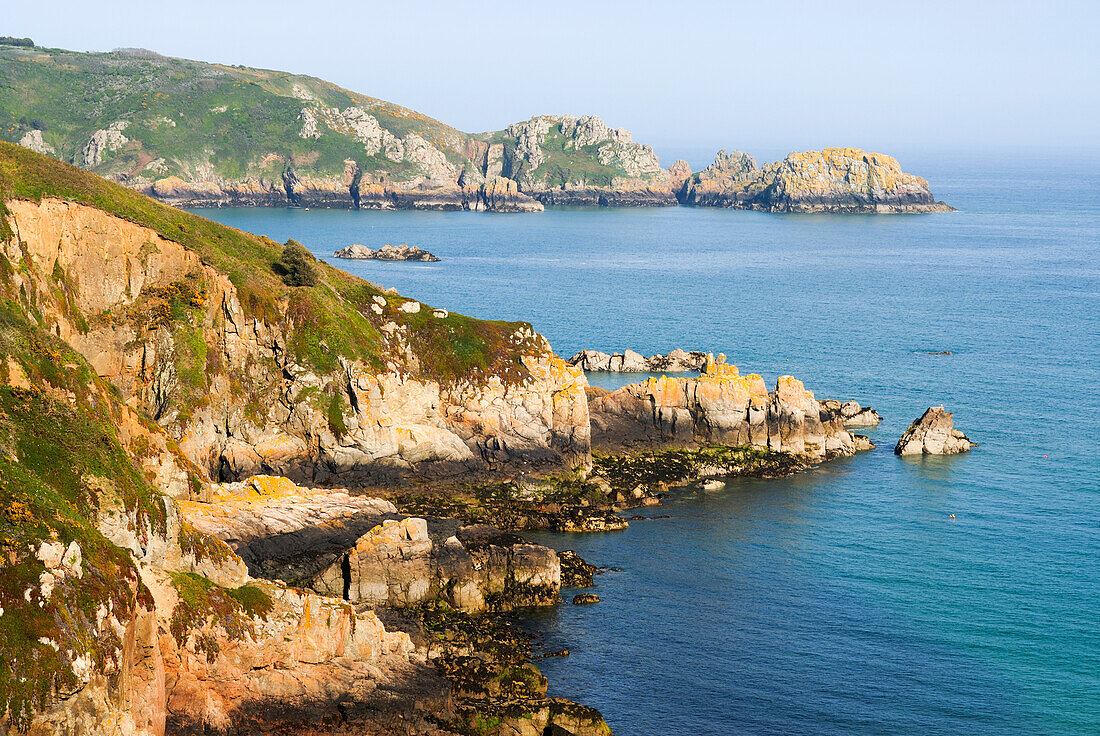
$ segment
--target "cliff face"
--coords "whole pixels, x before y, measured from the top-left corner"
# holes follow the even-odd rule
[[[287,287],[271,265],[285,269],[277,244],[191,216],[39,154],[0,142],[0,572],[0,731],[149,736],[318,728],[337,722],[381,734],[442,733],[455,714],[450,687],[408,634],[387,630],[373,612],[343,601],[252,578],[245,563],[230,547],[196,527],[205,517],[194,509],[215,500],[209,478],[247,475],[265,466],[308,477],[362,478],[485,468],[500,463],[544,461],[559,467],[588,462],[589,433],[583,374],[564,364],[526,324],[490,323],[435,311],[316,262],[310,286]],[[334,493],[281,510],[310,531],[332,520],[390,514],[392,505]],[[555,559],[526,568],[512,555],[504,580],[545,573],[552,588]],[[238,528],[289,523],[270,508],[237,518]],[[469,571],[493,550],[468,538]],[[488,603],[496,592],[493,575],[476,586]],[[584,727],[603,724],[595,713]]]
[[[828,148],[822,151],[790,153],[784,160],[758,169],[752,158],[738,152],[728,157],[722,150],[713,165],[686,180],[678,195],[682,204],[738,208],[776,212],[903,213],[939,212],[952,211],[951,207],[934,199],[925,179],[902,171],[897,161],[891,157],[850,148]]]
[[[130,411],[75,350],[35,325],[19,307],[22,298],[5,267],[0,286],[0,503],[5,511],[0,520],[0,654],[0,729],[38,734],[139,735],[236,731],[261,730],[274,713],[294,713],[306,723],[339,714],[334,692],[346,692],[359,707],[395,713],[442,706],[446,691],[407,634],[388,632],[372,612],[357,612],[340,602],[250,578],[240,559],[224,544],[201,533],[182,520],[175,503],[155,486],[158,467],[189,465],[159,430]]]
[[[232,480],[267,471],[317,483],[339,474],[348,482],[381,481],[404,475],[463,472],[516,462],[572,466],[588,462],[589,436],[584,373],[554,356],[545,340],[527,325],[481,322],[411,301],[317,263],[324,280],[315,287],[286,288],[269,269],[279,246],[137,198],[131,203],[157,230],[79,202],[45,196],[41,200],[7,199],[5,223],[11,234],[0,243],[0,253],[18,267],[8,277],[49,329],[83,354],[98,373],[118,389],[128,404],[160,425],[207,478]],[[196,242],[189,248],[163,235],[173,231]],[[74,187],[69,194],[94,200],[93,193]],[[185,480],[176,482],[176,495],[187,496]]]
[[[516,181],[520,190],[546,204],[606,206],[667,205],[676,203],[670,173],[662,168],[651,147],[634,141],[630,133],[622,128],[612,129],[598,116],[542,115],[509,126],[505,131],[487,135],[490,153],[499,145],[499,152],[487,157],[494,167],[499,166],[503,175]]]
[[[818,459],[853,454],[867,445],[846,430],[844,416],[822,406],[800,381],[789,376],[780,377],[774,390],[769,393],[760,375],[741,376],[735,366],[726,365],[723,355],[717,361],[709,360],[704,373],[696,378],[668,377],[653,378],[594,398],[590,403],[593,443],[597,450],[675,445],[690,447],[702,444],[747,445]]]

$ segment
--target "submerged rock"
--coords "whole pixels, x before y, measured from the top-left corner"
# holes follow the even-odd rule
[[[600,598],[595,593],[581,593],[574,596],[572,600],[574,605],[588,605],[600,602]]]
[[[911,455],[946,455],[966,452],[978,444],[971,441],[960,431],[953,427],[953,414],[946,411],[943,406],[931,407],[918,419],[912,423],[902,436],[895,448],[895,454],[904,456]]]
[[[386,244],[377,250],[370,249],[360,244],[353,244],[335,252],[334,257],[345,259],[395,261],[440,262],[441,259],[427,251],[404,243],[397,246]]]

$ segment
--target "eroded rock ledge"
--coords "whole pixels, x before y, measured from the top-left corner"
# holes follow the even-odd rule
[[[850,455],[861,449],[869,449],[870,441],[847,432],[841,403],[824,405],[794,377],[780,376],[773,391],[768,391],[761,376],[754,374],[743,376],[720,355],[717,360],[709,357],[702,376],[688,378],[664,376],[609,392],[592,389],[589,403],[593,448],[606,451],[624,448],[715,445],[750,446],[816,459]]]

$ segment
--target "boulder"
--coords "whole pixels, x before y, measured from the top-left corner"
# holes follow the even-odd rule
[[[561,565],[555,551],[481,524],[459,527],[444,520],[433,521],[431,533],[426,519],[413,517],[386,520],[361,537],[345,555],[316,577],[312,585],[318,592],[372,605],[407,607],[438,598],[457,609],[468,612],[501,611],[530,606],[552,605],[556,603],[561,585]]]
[[[977,445],[953,426],[953,414],[946,411],[941,405],[928,409],[920,418],[913,422],[901,437],[895,448],[895,454],[903,456],[914,455],[948,455],[966,452]]]

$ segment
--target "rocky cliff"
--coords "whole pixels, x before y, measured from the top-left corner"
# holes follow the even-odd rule
[[[29,150],[0,142],[0,720],[0,732],[138,735],[331,731],[334,726],[383,734],[463,732],[488,708],[504,708],[491,695],[472,704],[454,685],[461,672],[443,668],[418,627],[389,628],[367,607],[251,577],[247,564],[227,544],[199,529],[219,507],[211,479],[248,475],[268,465],[305,477],[365,478],[544,461],[557,468],[587,462],[589,435],[583,375],[557,358],[527,324],[484,323],[431,309],[317,263],[302,262],[299,251],[196,218]],[[255,503],[233,518],[240,536],[257,539],[277,528],[299,532],[391,514],[391,505],[334,491],[284,505]],[[608,733],[597,712],[545,698],[545,681],[500,722],[537,718],[567,734]],[[467,534],[471,563],[483,551]],[[524,568],[512,560],[506,580]]]
[[[0,138],[68,161],[175,206],[297,206],[342,208],[542,211],[544,202],[568,204],[672,204],[676,199],[651,147],[634,142],[626,130],[609,128],[598,117],[542,116],[495,132],[471,135],[410,109],[341,88],[315,77],[170,58],[131,48],[108,53],[87,53],[0,44],[0,72],[10,93],[0,96],[0,119],[17,121],[0,129]]]
[[[509,126],[505,131],[480,136],[489,144],[486,173],[498,171],[517,183],[520,190],[547,205],[627,206],[670,205],[676,202],[670,173],[662,168],[651,146],[635,142],[629,132],[622,128],[611,128],[597,116],[541,115]]]
[[[731,154],[720,151],[714,164],[686,179],[678,194],[679,200],[687,205],[739,208],[774,212],[899,213],[951,212],[951,207],[934,199],[925,179],[903,172],[895,158],[852,148],[828,148],[821,151],[791,153],[782,161],[769,164],[760,169],[749,155],[736,151]]]
[[[606,450],[652,447],[713,445],[750,446],[817,459],[851,455],[861,449],[869,449],[869,442],[848,432],[838,405],[836,412],[823,406],[801,382],[789,376],[781,376],[770,393],[760,375],[741,376],[735,366],[726,364],[724,356],[709,360],[702,375],[694,378],[664,376],[602,394],[597,393],[590,402],[593,446]]]
[[[271,270],[280,246],[164,207],[127,192],[133,211],[108,212],[89,204],[108,192],[120,196],[125,191],[58,163],[61,185],[39,177],[40,156],[3,144],[0,161],[7,169],[10,190],[31,192],[33,199],[7,198],[5,222],[12,233],[1,245],[8,262],[22,265],[9,278],[53,333],[72,344],[132,405],[156,422],[206,478],[230,480],[268,471],[316,483],[340,475],[344,482],[376,482],[410,474],[436,475],[529,461],[567,466],[587,463],[589,438],[584,374],[553,355],[544,339],[526,325],[482,322],[419,304],[317,263],[322,282],[312,287],[286,287]],[[177,495],[187,495],[181,479]]]

